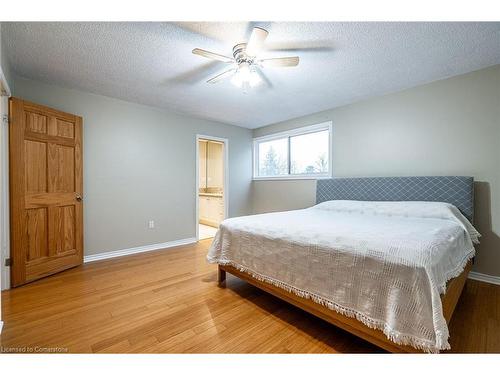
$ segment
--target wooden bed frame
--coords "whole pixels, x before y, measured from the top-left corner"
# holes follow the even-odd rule
[[[315,302],[309,299],[303,298],[268,283],[255,279],[250,275],[231,266],[218,265],[218,286],[225,287],[226,272],[232,274],[265,291],[324,320],[392,353],[421,353],[423,352],[410,346],[396,344],[388,339],[382,331],[368,327],[356,319],[345,316]],[[472,261],[469,261],[463,272],[457,277],[449,281],[447,285],[447,290],[445,294],[441,296],[443,308],[443,313],[447,323],[449,323],[465,284],[468,275],[472,266]]]

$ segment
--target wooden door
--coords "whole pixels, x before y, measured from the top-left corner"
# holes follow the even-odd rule
[[[82,121],[80,117],[18,99],[12,98],[10,102],[10,202],[11,224],[11,285],[17,286],[81,264],[83,260],[82,153]]]

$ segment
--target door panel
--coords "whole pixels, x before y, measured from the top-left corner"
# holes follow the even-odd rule
[[[46,257],[49,255],[48,248],[48,219],[47,208],[38,208],[36,209],[32,209],[26,210],[26,215],[27,243],[28,250],[27,253],[27,260],[28,262],[33,260]]]
[[[36,113],[30,112],[26,112],[26,120],[25,127],[26,125],[26,130],[29,131],[37,133],[43,133],[43,134],[47,133],[47,116]]]
[[[50,188],[49,192],[75,192],[75,168],[74,147],[53,144],[49,144],[49,156],[47,163],[49,166],[49,178],[50,182],[49,187]]]
[[[62,253],[73,250],[76,250],[75,233],[76,235],[76,220],[75,207],[71,205],[66,206],[61,206],[54,209],[54,224],[55,231],[54,236],[56,253]]]
[[[18,99],[12,98],[10,102],[10,176],[11,208],[11,282],[14,287],[80,264],[83,260],[83,206],[81,200],[83,183],[82,176],[82,121],[80,117]]]
[[[24,141],[25,149],[25,161],[24,168],[25,174],[26,194],[46,193],[47,189],[47,143],[26,140]]]
[[[56,119],[56,125],[57,129],[56,135],[62,137],[74,139],[74,123],[68,122],[60,119]]]

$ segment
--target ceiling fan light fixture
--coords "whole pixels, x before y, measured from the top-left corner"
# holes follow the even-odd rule
[[[238,68],[237,74],[240,75],[242,81],[249,81],[252,73],[250,67],[248,63],[241,63]]]
[[[259,85],[262,81],[262,80],[258,73],[253,70],[248,63],[241,63],[236,72],[233,76],[231,80],[232,84],[240,88],[245,87],[255,87]]]
[[[236,72],[231,79],[231,83],[235,86],[241,88],[243,85],[243,81],[239,73],[237,72]]]
[[[259,59],[257,55],[262,50],[263,44],[269,34],[265,29],[258,27],[254,27],[250,36],[248,43],[242,43],[236,44],[233,48],[233,58],[198,48],[193,49],[192,53],[203,57],[222,62],[232,64],[232,68],[221,73],[207,81],[207,83],[214,84],[232,76],[231,83],[247,92],[249,88],[253,88],[265,81],[269,87],[272,87],[260,68],[269,67],[293,67],[299,64],[299,56]]]

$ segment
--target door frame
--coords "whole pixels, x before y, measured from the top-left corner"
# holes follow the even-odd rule
[[[10,267],[5,265],[5,260],[10,257],[10,227],[9,204],[9,123],[8,119],[9,109],[9,98],[11,95],[11,90],[0,66],[0,109],[0,199],[0,286],[0,290],[10,289]]]
[[[229,141],[227,138],[223,138],[201,134],[196,134],[195,141],[195,153],[196,157],[195,178],[195,226],[196,240],[199,241],[199,168],[199,140],[210,140],[220,142],[224,144],[223,159],[224,163],[223,170],[223,188],[224,210],[224,219],[228,218],[229,206],[229,157],[228,159],[229,151]]]

